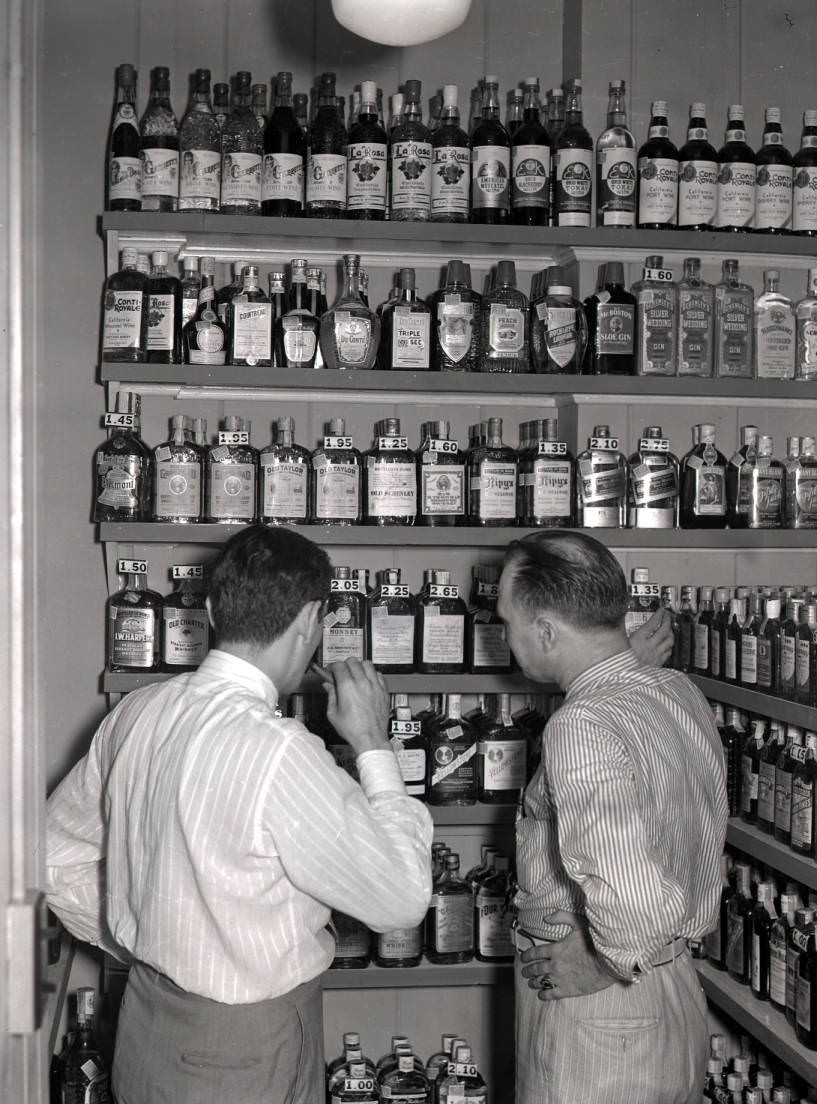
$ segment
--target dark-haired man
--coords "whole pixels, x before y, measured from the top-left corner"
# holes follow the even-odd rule
[[[335,940],[326,925],[333,907],[381,931],[420,923],[429,904],[431,819],[423,805],[408,797],[387,738],[388,697],[384,680],[371,664],[352,661],[330,667],[327,717],[356,752],[360,786],[337,767],[319,739],[297,721],[276,716],[277,701],[297,688],[320,638],[322,606],[329,592],[330,566],[324,550],[290,529],[245,528],[228,541],[212,569],[207,602],[217,644],[196,671],[130,694],[102,723],[87,754],[53,793],[48,804],[48,893],[50,905],[75,935],[132,961],[118,1027],[113,1079],[118,1104],[272,1104],[313,1104],[324,1097],[320,975],[332,961]]]
[[[707,1036],[705,1002],[685,942],[700,937],[714,925],[720,894],[719,860],[724,844],[727,812],[721,744],[706,700],[684,675],[644,664],[631,649],[623,628],[628,589],[617,561],[601,544],[580,534],[539,533],[510,545],[500,581],[499,612],[507,624],[509,643],[523,672],[532,680],[557,683],[566,694],[564,704],[550,719],[544,734],[541,766],[526,790],[523,816],[517,823],[518,910],[517,1009],[517,1104],[697,1104],[705,1071]]]

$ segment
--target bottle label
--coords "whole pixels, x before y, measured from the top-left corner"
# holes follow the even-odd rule
[[[708,627],[706,624],[696,623],[694,627],[694,665],[696,669],[706,671],[709,667],[709,645],[710,641]]]
[[[111,608],[110,653],[111,665],[116,666],[142,668],[151,668],[154,664],[157,625],[155,610],[145,608],[135,608],[129,604]]]
[[[704,225],[714,224],[717,211],[718,164],[713,161],[692,160],[679,162],[678,221],[679,226]]]
[[[197,666],[205,657],[209,648],[209,622],[206,610],[164,606],[163,611],[162,652],[162,661],[169,666]]]
[[[598,471],[593,468],[592,462],[580,461],[580,467],[582,502],[584,506],[591,506],[614,499],[618,502],[622,502],[626,493],[626,472],[621,468],[617,467],[611,470]],[[618,515],[618,507],[614,506],[614,510]]]
[[[243,302],[238,298],[233,301],[232,316],[232,336],[233,358],[251,365],[271,360],[271,304],[267,302]]]
[[[515,740],[479,740],[477,748],[478,754],[482,760],[482,788],[490,792],[517,790],[526,785],[527,749],[524,739]]]
[[[513,958],[515,949],[512,938],[513,911],[504,897],[478,892],[476,899],[476,948],[479,954],[487,958]]]
[[[335,341],[339,361],[341,365],[358,365],[364,363],[369,352],[371,341],[371,318],[352,315],[349,311],[339,310],[334,312],[334,331]]]
[[[612,355],[633,356],[635,343],[635,306],[631,304],[621,304],[608,302],[599,304],[597,308],[596,350],[598,355]]]
[[[391,208],[393,212],[417,210],[427,217],[430,210],[432,149],[429,142],[407,141],[393,141],[391,159],[392,177]]]
[[[667,375],[675,374],[675,323],[677,306],[675,297],[672,291],[659,288],[642,290],[638,298],[641,374],[646,375],[654,374]]]
[[[741,681],[743,685],[757,686],[757,639],[752,633],[743,633],[741,637]]]
[[[442,895],[436,893],[432,895],[431,904],[433,922],[431,926],[431,941],[433,949],[439,953],[450,953],[467,952],[473,949],[474,930],[473,901],[470,893],[464,894]]]
[[[149,350],[171,351],[174,345],[175,329],[175,300],[173,294],[149,294],[149,325],[147,346]]]
[[[758,378],[793,379],[796,342],[795,323],[792,311],[784,305],[772,304],[768,306],[758,307],[756,314],[757,370]]]
[[[679,338],[681,358],[679,368],[679,374],[688,374],[709,377],[712,373],[712,343],[713,305],[711,294],[682,287],[679,292]]]
[[[750,961],[750,986],[755,993],[761,992],[761,946],[759,934],[753,933]]]
[[[141,201],[142,191],[142,163],[139,157],[111,157],[109,164],[109,201],[130,200]]]
[[[474,668],[506,667],[510,665],[510,650],[507,640],[505,626],[500,623],[484,623],[474,620],[472,627],[473,654],[471,658]]]
[[[441,346],[448,359],[455,363],[462,361],[468,354],[472,344],[474,319],[474,303],[462,301],[459,295],[446,295],[443,302],[438,304],[438,338]]]
[[[315,514],[318,519],[328,519],[354,520],[358,517],[360,496],[360,469],[357,465],[349,464],[325,463],[317,465],[315,488]]]
[[[775,765],[761,760],[758,771],[758,804],[757,811],[759,819],[769,823],[774,823],[775,803]]]
[[[795,493],[796,515],[799,520],[811,523],[817,521],[817,478],[801,471],[797,477]]]
[[[755,229],[790,229],[792,219],[792,197],[793,169],[791,165],[765,164],[757,169],[756,188]]]
[[[787,770],[777,769],[775,773],[775,813],[774,822],[777,829],[789,834],[791,826],[792,772]]]
[[[334,662],[341,662],[348,658],[353,658],[361,660],[365,659],[365,648],[364,631],[362,627],[356,627],[348,623],[344,623],[341,615],[346,615],[347,619],[351,619],[351,614],[347,607],[342,607],[336,611],[336,618],[333,624],[327,625],[325,618],[322,633],[322,664],[328,664]]]
[[[717,196],[717,225],[723,227],[736,227],[751,228],[754,219],[755,207],[756,168],[754,164],[741,162],[730,162],[721,164],[718,175]]]
[[[143,296],[142,291],[115,291],[107,290],[105,294],[103,333],[103,351],[117,349],[140,348]]]
[[[262,510],[265,517],[280,516],[305,520],[307,515],[307,489],[308,469],[305,463],[283,460],[268,454],[261,454]]]
[[[796,983],[796,1024],[806,1032],[810,1033],[812,1029],[811,1018],[811,986],[809,980],[798,975]]]
[[[551,152],[549,147],[538,145],[514,145],[512,149],[512,204],[514,208],[547,207],[549,202],[549,174]]]
[[[180,197],[180,207],[195,207],[199,204],[210,206],[213,201],[218,205],[221,189],[221,157],[219,151],[190,149],[184,151],[181,156]]]
[[[718,336],[718,375],[722,377],[751,377],[752,369],[751,342],[752,332],[753,305],[746,292],[718,289],[717,294]]]
[[[199,518],[201,511],[201,468],[198,463],[173,461],[161,462],[157,460],[155,466],[154,499],[154,513],[157,517],[170,518]]]
[[[100,505],[116,509],[135,510],[139,505],[139,499],[141,462],[138,456],[130,455],[106,457],[103,453],[98,453],[96,469],[97,473],[97,500]]]
[[[368,142],[348,143],[346,176],[347,186],[347,210],[364,210],[385,211],[388,173],[388,162],[387,147],[386,143]]]
[[[434,148],[431,172],[431,215],[439,217],[462,215],[467,218],[469,209],[470,173],[470,150],[466,147],[445,146]]]
[[[796,637],[789,635],[785,635],[781,634],[780,645],[780,679],[782,684],[793,687],[795,678],[796,654]]]
[[[423,924],[410,928],[404,928],[396,929],[377,935],[377,957],[382,959],[396,960],[419,957],[422,951]]]
[[[524,346],[526,321],[525,313],[520,309],[507,306],[502,304],[492,303],[490,307],[489,332],[488,340],[492,352],[504,355],[518,355]]]
[[[281,319],[284,351],[288,362],[294,365],[311,363],[315,356],[317,348],[317,336],[314,330],[303,326],[300,317],[296,316],[285,316]]]
[[[427,1104],[427,1094],[425,1090],[420,1092],[408,1091],[386,1084],[382,1084],[379,1090],[381,1099],[390,1101],[394,1104]]]
[[[742,773],[741,794],[741,808],[743,812],[751,813],[752,802],[756,802],[758,794],[758,774],[754,767],[752,757],[744,753],[741,758]]]
[[[572,307],[553,307],[540,302],[536,307],[537,317],[545,323],[545,340],[549,359],[562,369],[576,356],[577,337],[576,310]]]
[[[197,296],[189,297],[183,293],[182,304],[182,329],[190,321],[194,318],[198,307],[198,300]]]
[[[695,471],[695,488],[693,504],[693,511],[696,516],[724,516],[726,512],[725,477],[725,470],[723,466],[706,464],[697,457],[692,457],[687,465]],[[693,464],[692,460],[699,460],[700,464]]]
[[[724,675],[725,679],[733,682],[737,680],[737,643],[735,639],[727,637],[724,648],[725,658],[725,665]]]
[[[807,695],[810,687],[810,656],[811,644],[809,640],[798,638],[796,645],[796,686],[801,695]]]
[[[430,609],[436,609],[440,607],[428,607],[422,621],[422,662],[432,664],[461,664],[464,660],[464,639],[465,617],[461,615],[438,614],[434,616],[430,616]]]
[[[465,515],[465,469],[463,465],[423,465],[421,469],[421,513],[428,516],[449,515]]]
[[[479,466],[479,501],[477,513],[479,519],[499,519],[514,520],[516,516],[517,466],[515,462],[507,463],[483,460]]]
[[[170,197],[175,200],[178,195],[179,155],[178,150],[164,149],[144,149],[139,152],[142,165],[142,197]]]
[[[796,367],[797,375],[805,379],[813,378],[817,372],[817,319],[807,318],[796,318]]]
[[[393,311],[392,320],[392,365],[393,369],[422,370],[429,368],[429,349],[430,315],[426,312],[396,305]]]
[[[394,734],[394,721],[390,741],[399,765],[403,781],[410,795],[424,794],[427,762],[426,750],[422,747],[404,747],[404,741],[420,738],[420,722],[402,722],[409,725],[416,725],[417,731],[410,733]]]
[[[230,204],[240,204],[259,203],[261,198],[261,155],[256,153],[237,151],[223,154],[222,164],[221,199],[222,206]]]
[[[802,166],[796,170],[793,183],[793,196],[792,227],[794,232],[811,231],[817,231],[817,166]]]
[[[645,464],[635,464],[632,469],[632,491],[634,504],[639,507],[649,507],[669,498],[673,499],[677,498],[679,489],[676,470],[671,464],[663,468],[649,467]]]
[[[556,183],[555,200],[558,224],[565,226],[590,226],[591,197],[593,166],[593,150],[573,149],[557,150],[554,157]]]
[[[344,209],[346,205],[347,186],[346,179],[346,158],[345,154],[315,153],[309,152],[308,159],[306,181],[306,205],[330,203],[340,209]]]
[[[215,324],[215,314],[210,322],[204,316],[202,320],[195,320],[195,347],[191,340],[188,355],[191,364],[224,364],[226,359],[225,338],[225,333],[223,328]]]
[[[599,214],[598,224],[606,226],[633,226],[635,221],[637,169],[636,165],[636,151],[625,146],[599,150],[597,157],[598,179],[597,210]]]
[[[510,148],[503,146],[484,145],[473,148],[471,157],[472,171],[472,206],[474,210],[489,209],[508,209],[510,200]]]
[[[261,197],[262,201],[293,201],[302,206],[304,195],[304,165],[302,156],[291,153],[269,153],[264,155],[262,169],[262,186]]]
[[[573,489],[572,466],[569,460],[544,460],[539,458],[534,461],[532,476],[532,515],[537,518],[570,518],[572,509]]]
[[[335,959],[355,959],[369,956],[371,936],[368,928],[361,922],[340,912],[333,912],[332,920],[336,933]]]
[[[250,463],[216,463],[209,464],[208,473],[208,494],[209,502],[208,515],[213,518],[238,519],[251,521],[255,514],[255,467]]]
[[[374,517],[389,516],[414,517],[417,511],[416,468],[414,463],[395,462],[377,462],[376,457],[369,457],[367,464],[367,515]]]
[[[666,158],[654,158],[640,157],[638,161],[639,195],[638,204],[638,219],[640,224],[676,225],[677,219],[678,179],[679,165],[677,160]]]
[[[791,845],[802,850],[810,850],[813,842],[814,798],[814,789],[813,782],[794,776],[792,783],[791,816]]]
[[[390,615],[384,606],[372,608],[370,622],[371,627],[370,638],[371,661],[375,664],[412,666],[414,659],[414,615]],[[378,610],[384,611],[378,614]]]

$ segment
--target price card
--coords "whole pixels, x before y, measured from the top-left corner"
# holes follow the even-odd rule
[[[143,559],[119,559],[117,562],[117,572],[120,574],[147,574],[148,570],[148,562]]]
[[[172,580],[198,579],[203,578],[204,572],[204,567],[201,563],[191,565],[172,565]]]
[[[478,1068],[476,1064],[471,1062],[460,1062],[448,1061],[448,1074],[460,1077],[470,1077],[474,1078],[478,1076]]]
[[[669,439],[640,438],[638,447],[639,451],[665,452],[669,452]]]
[[[447,584],[429,584],[429,596],[441,598],[459,598],[459,586]]]
[[[477,595],[492,598],[498,598],[499,590],[499,583],[488,583],[483,581],[479,581],[477,587]]]
[[[643,268],[643,279],[669,283],[673,281],[673,275],[672,270],[647,268]]]
[[[408,736],[410,737],[419,735],[421,731],[421,722],[417,720],[392,720],[390,727],[390,734],[400,736]]]
[[[609,438],[591,437],[589,445],[590,449],[613,451],[618,451],[619,447],[619,439],[611,437]]]
[[[220,446],[239,445],[249,445],[250,441],[250,435],[248,431],[244,430],[240,431],[237,430],[233,431],[219,431],[218,436],[218,442]]]
[[[107,428],[132,428],[136,425],[137,415],[133,413],[114,412],[109,411],[104,414],[104,426]]]
[[[350,449],[354,447],[352,436],[324,436],[324,449]]]
[[[456,454],[459,449],[458,442],[454,440],[429,438],[427,443],[429,451],[434,452],[450,454]]]
[[[383,597],[395,597],[406,598],[410,597],[410,589],[408,584],[384,584],[381,588],[381,593]]]
[[[360,581],[355,578],[353,579],[332,579],[330,582],[330,592],[353,593],[361,593],[362,589]]]
[[[387,437],[378,437],[376,440],[376,448],[379,450],[407,450],[408,446],[408,438],[404,436],[389,436]]]
[[[630,585],[630,595],[637,597],[660,597],[660,584],[640,583]]]
[[[565,442],[557,442],[538,440],[538,453],[541,455],[564,456],[567,454],[567,446]]]

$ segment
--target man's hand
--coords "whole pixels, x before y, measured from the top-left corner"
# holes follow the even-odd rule
[[[385,680],[371,662],[354,659],[329,664],[326,670],[332,681],[323,681],[327,694],[327,718],[338,733],[354,750],[357,756],[368,750],[385,749],[389,747],[387,735],[389,711],[389,697]]]
[[[602,990],[619,980],[604,967],[595,952],[585,921],[573,914],[559,910],[546,918],[548,924],[569,924],[574,928],[564,939],[529,948],[521,954],[523,964],[522,975],[528,979],[528,986],[536,991],[540,1000],[547,1001],[589,994]],[[545,978],[549,982],[548,987],[542,988]]]
[[[660,667],[666,663],[672,652],[674,641],[671,613],[662,607],[655,612],[649,620],[633,632],[629,639],[630,646],[641,663],[648,665]]]

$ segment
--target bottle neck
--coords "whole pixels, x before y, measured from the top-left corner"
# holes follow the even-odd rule
[[[352,265],[348,264],[344,266],[344,280],[343,299],[353,298],[360,301],[363,306],[359,291],[359,269],[357,265]]]
[[[123,86],[119,85],[117,89],[117,104],[128,104],[134,107],[135,103],[135,87],[128,85]]]
[[[568,95],[566,103],[565,119],[567,126],[579,126],[583,125],[583,116],[581,94],[577,92],[573,92]]]
[[[607,115],[607,127],[627,127],[627,120],[624,91],[618,90],[611,93],[609,99]]]

